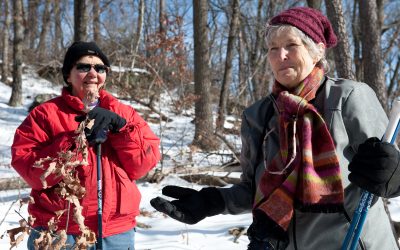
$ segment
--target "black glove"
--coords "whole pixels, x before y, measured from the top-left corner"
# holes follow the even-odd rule
[[[109,110],[99,107],[95,107],[87,114],[89,119],[94,119],[94,124],[91,129],[85,127],[85,131],[87,139],[90,144],[96,144],[106,142],[108,130],[114,133],[119,132],[120,129],[126,124],[126,120],[117,114]],[[84,120],[86,116],[78,116],[75,120],[79,122]]]
[[[216,187],[210,187],[204,188],[199,191],[193,189],[174,186],[167,186],[162,189],[162,194],[176,199],[177,200],[169,201],[160,197],[156,197],[150,201],[151,205],[157,210],[164,213],[181,222],[189,224],[195,224],[208,216],[211,216],[219,214],[223,212],[225,208],[225,204],[222,196]]]
[[[263,212],[259,210],[255,210],[253,213],[253,222],[247,230],[247,234],[250,241],[247,250],[284,250],[289,244],[289,238],[287,233],[276,223],[272,220]]]
[[[394,197],[399,194],[400,182],[400,173],[399,168],[400,154],[394,145],[384,142],[382,142],[376,137],[367,139],[364,143],[360,145],[356,154],[349,165],[349,169],[351,172],[349,176],[350,181],[360,187],[378,196],[388,198]]]

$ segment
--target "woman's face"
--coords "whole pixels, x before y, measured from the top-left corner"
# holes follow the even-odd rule
[[[309,52],[303,43],[301,39],[292,29],[287,32],[279,32],[271,38],[268,47],[268,61],[273,72],[275,79],[281,84],[288,89],[292,89],[298,86],[300,82],[306,78],[309,75],[320,58],[312,58]]]
[[[67,80],[72,86],[72,94],[78,97],[82,100],[86,97],[93,94],[97,94],[101,87],[103,87],[106,79],[106,70],[104,70],[104,63],[99,57],[95,56],[88,55],[82,57],[76,62],[72,68],[69,76]],[[91,66],[89,70],[88,64]]]

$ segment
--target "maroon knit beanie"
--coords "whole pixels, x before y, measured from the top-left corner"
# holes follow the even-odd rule
[[[337,38],[334,32],[331,24],[329,20],[319,11],[315,9],[306,7],[295,7],[286,10],[277,15],[270,20],[269,24],[271,25],[286,24],[294,26],[305,33],[308,36],[316,43],[324,43],[327,48],[334,47],[337,42]]]

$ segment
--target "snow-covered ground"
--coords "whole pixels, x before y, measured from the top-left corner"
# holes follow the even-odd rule
[[[234,215],[220,215],[207,218],[195,225],[187,225],[176,221],[154,210],[150,205],[149,200],[161,194],[161,188],[170,184],[200,189],[201,186],[187,182],[175,175],[170,175],[157,184],[143,182],[138,184],[142,195],[141,210],[145,212],[137,220],[150,228],[137,228],[137,233],[135,237],[136,249],[161,249],[165,250],[188,249],[194,250],[203,249],[233,250],[238,249],[246,249],[248,242],[247,236],[242,236],[237,239],[229,233],[230,229],[238,227],[246,227],[251,224],[251,214]],[[161,111],[174,121],[160,124],[149,124],[158,136],[162,130],[162,144],[164,156],[163,168],[168,168],[177,165],[187,165],[189,157],[195,167],[210,166],[219,166],[230,161],[229,151],[222,151],[214,155],[206,155],[197,153],[191,154],[189,146],[194,134],[194,125],[190,122],[193,118],[185,116],[176,116],[169,110],[168,97],[161,99],[166,102],[159,105]],[[7,105],[11,94],[11,88],[0,82],[0,178],[5,178],[17,176],[16,172],[10,167],[11,157],[10,147],[12,143],[15,130],[27,115],[27,110],[37,93],[52,93],[59,94],[61,87],[55,87],[45,80],[40,78],[28,68],[23,76],[23,106],[15,108]],[[20,197],[25,197],[29,195],[29,189],[18,190],[0,191],[0,235],[5,236],[0,239],[0,249],[9,249],[9,240],[5,231],[18,226],[18,222],[21,218],[17,211],[26,219],[28,215],[26,205],[21,208],[16,201]],[[392,199],[390,206],[391,217],[395,220],[400,222],[400,199]],[[240,148],[239,136],[231,136],[229,141]],[[17,249],[26,249],[26,239],[16,248]],[[147,108],[131,103],[136,109],[142,110]]]

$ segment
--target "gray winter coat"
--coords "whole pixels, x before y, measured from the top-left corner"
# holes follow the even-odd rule
[[[334,140],[341,167],[342,180],[345,191],[345,213],[304,213],[296,210],[289,228],[290,244],[287,249],[311,250],[318,249],[330,250],[340,249],[349,225],[349,220],[358,204],[360,199],[361,190],[348,181],[348,165],[360,144],[370,137],[376,137],[381,138],[384,133],[388,120],[373,90],[367,84],[341,79],[325,78],[313,103],[323,117]],[[241,163],[242,170],[241,183],[228,188],[220,189],[226,205],[225,213],[236,214],[249,211],[252,207],[254,191],[258,184],[259,179],[265,170],[264,159],[268,164],[279,150],[279,143],[276,106],[273,97],[269,96],[252,105],[244,111],[243,115],[241,132],[242,140]],[[380,198],[370,209],[360,239],[358,249],[377,250],[386,249],[384,250],[398,249],[395,240],[388,217],[384,209],[383,203]]]

